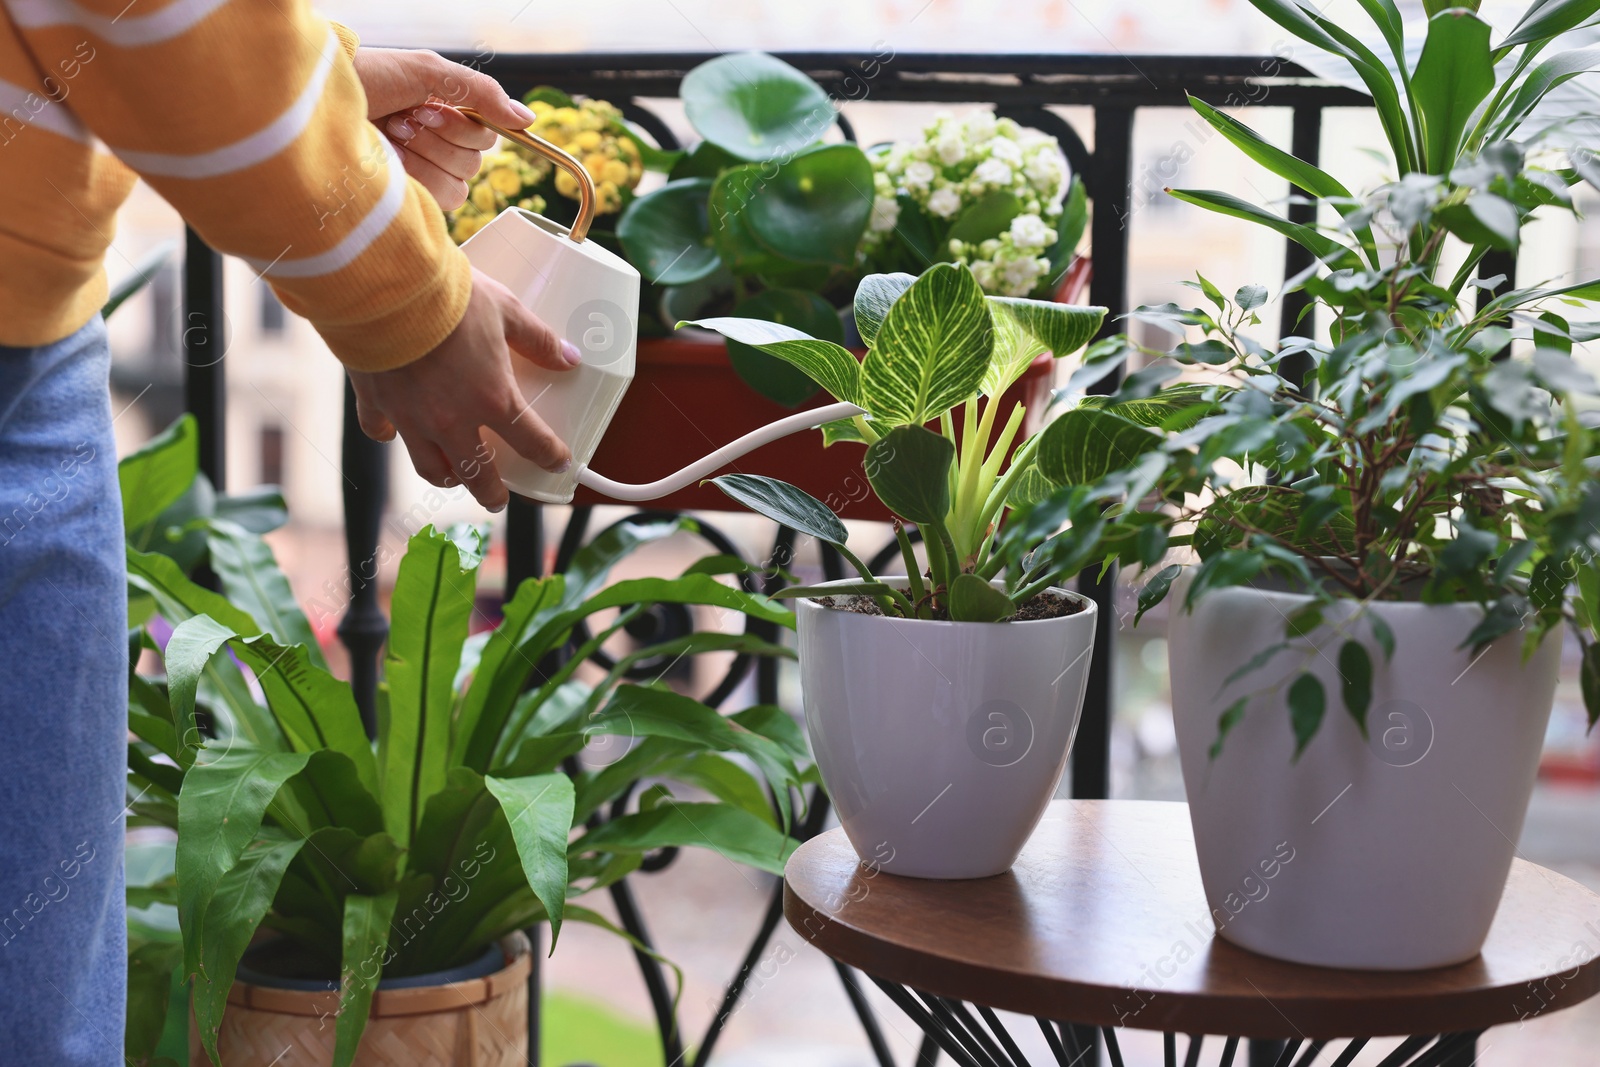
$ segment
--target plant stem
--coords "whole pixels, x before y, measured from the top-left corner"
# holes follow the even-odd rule
[[[958,493],[954,501],[953,518],[956,531],[961,540],[959,547],[962,553],[969,554],[975,551],[979,532],[969,523],[978,505],[979,482],[993,431],[998,403],[993,398],[983,405],[980,417],[978,410],[979,400],[975,399],[966,404],[963,449],[956,462],[960,473]]]
[[[1032,583],[1025,586],[1011,597],[1012,603],[1019,609],[1035,596],[1053,586],[1058,576],[1052,572]]]
[[[879,435],[864,416],[858,415],[851,420],[859,432],[869,445],[875,443],[880,439]]]
[[[919,603],[926,594],[916,563],[913,547],[906,533],[903,524],[897,519],[893,519],[893,527],[906,569],[910,590]]]
[[[929,567],[933,585],[932,594],[936,604],[941,591],[947,591],[953,576],[951,571],[953,555],[953,548],[949,548],[950,538],[942,520],[928,524],[935,536],[929,537],[929,528],[923,528],[925,550],[928,556]]]
[[[1019,403],[1015,405],[1006,423],[982,465],[970,506],[979,512],[972,516],[971,540],[976,544],[985,540],[993,515],[984,516],[983,512],[987,511],[988,499],[998,475],[1025,417],[1025,406]]]
[[[994,521],[1017,482],[1033,465],[1033,459],[1041,436],[1036,435],[1023,443],[1018,449],[1008,470],[990,493],[977,520],[987,528]]]

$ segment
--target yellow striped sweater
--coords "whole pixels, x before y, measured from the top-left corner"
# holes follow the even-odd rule
[[[310,320],[338,357],[353,370],[387,369],[415,359],[442,341],[463,316],[472,283],[466,259],[449,241],[437,206],[421,185],[407,176],[392,146],[366,118],[366,100],[353,68],[354,34],[319,17],[305,0],[0,0],[0,191],[0,345],[35,346],[64,338],[91,319],[107,296],[103,264],[117,213],[138,175],[151,183],[215,249],[246,259],[290,308]]]

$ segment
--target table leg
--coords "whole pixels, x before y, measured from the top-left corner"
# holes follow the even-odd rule
[[[874,981],[925,1034],[913,1067],[933,1067],[941,1050],[949,1055],[958,1067],[1029,1067],[1029,1061],[994,1009],[924,992],[873,977]],[[1475,1067],[1479,1031],[1438,1035],[1418,1035],[1406,1039],[1374,1067]],[[1103,1037],[1111,1067],[1126,1067],[1115,1028],[1075,1025],[1037,1018],[1038,1025],[1057,1067],[1084,1067],[1090,1054],[1098,1054],[1098,1040]],[[1251,1064],[1264,1050],[1272,1055],[1267,1067],[1312,1067],[1331,1043],[1327,1039],[1249,1042]],[[1350,1067],[1369,1042],[1369,1038],[1350,1038],[1329,1067]],[[1190,1033],[1181,1067],[1199,1067],[1207,1035]],[[1179,1067],[1177,1032],[1163,1033],[1163,1067]],[[1242,1038],[1226,1036],[1216,1067],[1233,1067]]]

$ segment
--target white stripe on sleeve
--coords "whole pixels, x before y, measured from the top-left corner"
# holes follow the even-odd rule
[[[148,14],[130,14],[126,8],[113,18],[87,10],[72,0],[4,0],[4,5],[19,28],[30,29],[67,25],[82,28],[105,42],[118,47],[136,47],[159,43],[180,35],[224,5],[229,0],[174,0],[158,11]]]
[[[383,193],[364,218],[332,248],[319,254],[298,258],[284,256],[275,261],[245,258],[259,275],[278,279],[315,277],[336,272],[351,263],[375,241],[398,215],[403,205],[408,187],[408,179],[400,158],[388,139],[378,133],[377,138],[383,149],[387,174],[387,184]]]
[[[305,87],[295,101],[267,127],[247,137],[209,152],[190,155],[112,149],[122,161],[140,174],[187,179],[207,179],[245,169],[272,157],[293,143],[306,128],[314,115],[337,57],[343,53],[338,37],[329,29],[318,63]]]
[[[89,134],[75,114],[62,102],[51,98],[37,90],[31,90],[0,79],[0,130],[5,131],[5,141],[16,135],[8,128],[15,124],[36,127],[81,143],[89,143]]]

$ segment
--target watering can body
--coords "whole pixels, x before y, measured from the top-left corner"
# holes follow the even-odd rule
[[[460,113],[544,158],[571,175],[579,191],[579,210],[570,228],[516,207],[508,208],[461,246],[473,266],[509,289],[537,317],[580,350],[583,362],[571,371],[548,371],[525,360],[515,360],[518,382],[529,409],[569,446],[573,460],[564,472],[550,473],[517,453],[501,437],[484,428],[503,482],[514,492],[543,503],[570,504],[580,483],[619,501],[641,502],[663,498],[709,475],[761,445],[788,434],[864,413],[848,402],[801,412],[749,433],[664,479],[640,485],[615,482],[587,468],[634,375],[641,274],[623,259],[586,237],[596,209],[594,179],[575,158],[526,131],[502,128],[468,107]]]
[[[570,448],[574,460],[566,471],[552,474],[521,456],[493,432],[485,432],[504,483],[516,493],[546,503],[568,503],[574,498],[578,476],[593,455],[635,373],[641,275],[634,267],[593,240],[571,241],[567,228],[514,206],[506,210],[461,246],[472,265],[503,285],[550,328],[578,347],[584,360],[572,371],[549,371],[521,358],[515,360],[520,389],[529,406]]]

